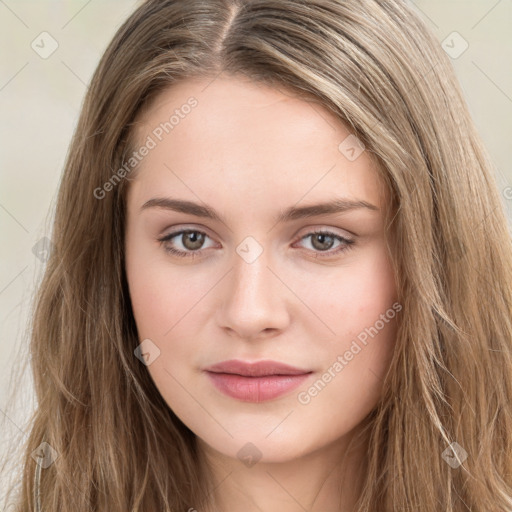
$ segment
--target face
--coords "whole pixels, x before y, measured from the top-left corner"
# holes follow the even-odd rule
[[[141,159],[138,174],[130,181],[127,198],[126,269],[133,310],[147,370],[167,404],[207,447],[225,456],[242,458],[245,452],[269,462],[292,460],[335,443],[355,429],[378,402],[393,350],[398,312],[395,283],[386,243],[383,214],[387,196],[368,152],[361,149],[347,128],[325,109],[278,90],[235,77],[219,77],[213,81],[189,80],[164,91],[141,119],[136,132]]]

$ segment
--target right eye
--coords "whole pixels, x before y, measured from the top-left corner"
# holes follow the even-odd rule
[[[201,251],[200,248],[203,244],[206,237],[209,238],[204,232],[197,230],[185,229],[168,234],[157,240],[164,246],[164,250],[169,253],[181,257],[197,257]],[[170,243],[174,238],[178,238],[181,237],[181,245],[184,249],[177,249],[174,247],[175,243]]]

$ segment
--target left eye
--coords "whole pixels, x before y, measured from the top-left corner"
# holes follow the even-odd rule
[[[304,240],[311,237],[311,243],[314,249],[318,249],[318,256],[323,257],[329,257],[347,250],[356,242],[354,240],[343,237],[340,235],[327,231],[315,231],[304,236],[299,240]],[[327,252],[332,247],[334,240],[338,240],[340,244],[337,249]],[[325,249],[325,245],[329,246]]]
[[[165,251],[180,257],[195,257],[199,256],[201,247],[204,243],[205,238],[210,238],[205,233],[197,230],[183,230],[166,235],[158,240],[163,246]],[[340,235],[327,231],[314,231],[300,238],[299,241],[311,238],[314,252],[317,252],[317,257],[330,257],[334,255],[350,249],[355,242],[354,240],[345,238]],[[177,249],[170,244],[171,240],[181,236],[181,245],[186,250]],[[342,245],[333,251],[329,251],[336,240]]]

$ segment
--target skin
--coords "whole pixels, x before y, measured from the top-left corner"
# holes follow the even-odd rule
[[[218,486],[212,494],[223,511],[352,511],[365,469],[365,444],[360,442],[344,459],[347,447],[382,394],[382,383],[393,354],[396,332],[396,317],[388,322],[307,404],[298,402],[298,394],[308,390],[349,348],[358,335],[380,318],[396,301],[396,285],[386,245],[383,211],[388,197],[367,150],[352,162],[337,147],[350,133],[346,126],[321,106],[294,97],[290,91],[279,90],[236,77],[222,75],[213,81],[204,79],[186,80],[164,91],[138,121],[136,134],[141,146],[154,129],[193,95],[199,103],[143,159],[137,174],[131,177],[127,199],[126,272],[140,341],[150,339],[161,353],[147,368],[160,393],[177,415],[197,436],[203,458]],[[313,371],[305,384],[268,402],[252,403],[230,398],[214,388],[203,368],[228,359],[255,361],[270,359]],[[363,208],[275,224],[274,215],[291,206],[304,206],[327,201],[336,197],[367,201],[379,209],[375,211]],[[223,222],[157,207],[140,208],[153,197],[171,197],[209,205],[222,216]],[[186,227],[206,234],[203,245],[180,234],[166,243],[176,249],[201,254],[191,259],[170,255],[158,238]],[[235,249],[249,235],[264,249],[256,260],[248,264]],[[333,254],[343,243],[336,239],[321,240],[310,234],[319,228],[356,241],[348,250]],[[236,454],[250,441],[262,455],[256,464],[249,467]],[[200,503],[190,505],[200,511],[207,508]]]

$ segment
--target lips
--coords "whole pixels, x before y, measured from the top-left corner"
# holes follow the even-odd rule
[[[231,360],[216,364],[206,368],[207,371],[219,373],[235,374],[248,377],[256,377],[276,375],[298,375],[310,373],[310,370],[305,370],[288,365],[275,361],[268,360],[251,363],[238,360]]]
[[[312,371],[295,367],[271,360],[250,363],[238,360],[229,360],[208,367],[204,370],[216,388],[226,395],[239,400],[249,402],[260,402],[270,400],[286,393],[297,387],[310,375]]]

